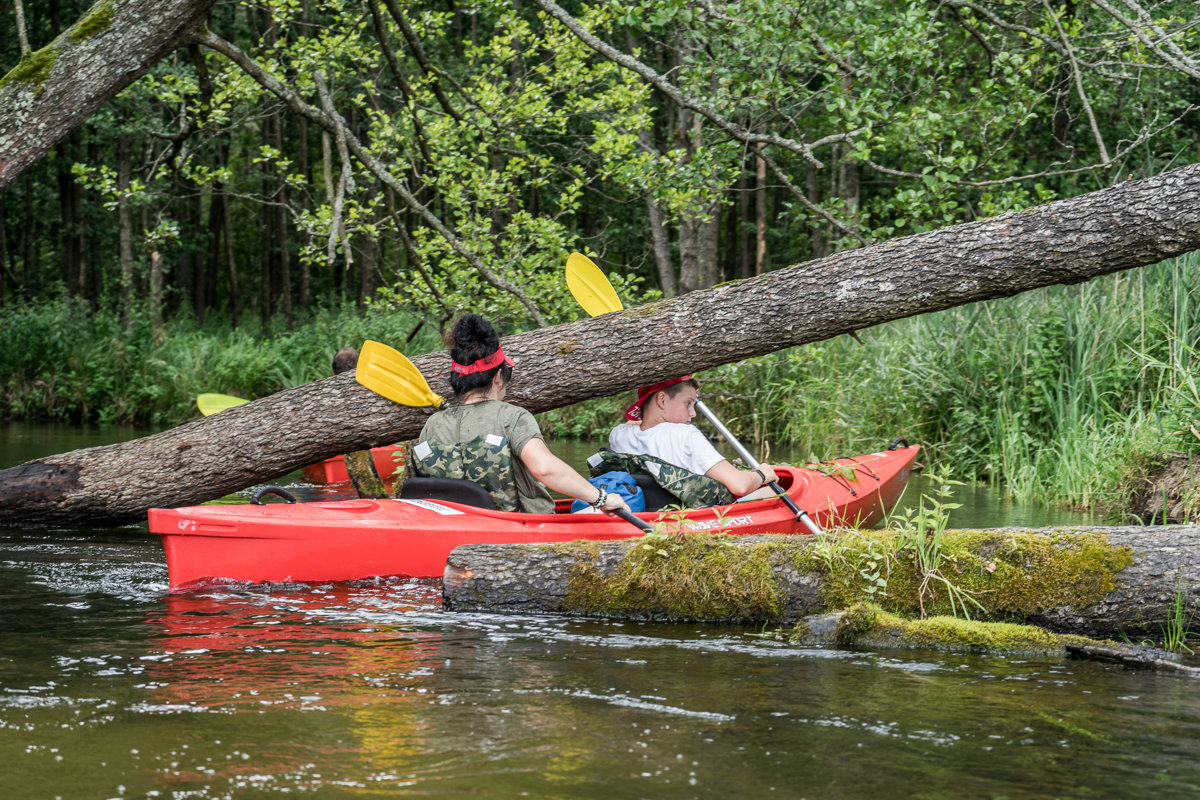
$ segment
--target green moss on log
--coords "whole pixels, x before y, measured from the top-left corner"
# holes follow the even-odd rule
[[[1088,608],[1115,590],[1118,574],[1134,562],[1131,548],[1115,547],[1102,534],[1076,534],[1060,530],[1049,535],[1041,534],[953,531],[943,536],[941,575],[984,605],[986,619],[1022,618],[1052,607]],[[887,610],[906,615],[917,615],[922,607],[917,595],[921,578],[912,553],[904,549],[901,535],[891,530],[841,531],[792,554],[797,569],[822,573],[822,596],[830,609],[848,608],[864,600],[874,600]],[[924,607],[927,616],[954,615],[951,600],[943,585],[935,581],[928,584]],[[875,563],[887,586],[873,594],[864,572],[872,572]]]
[[[785,600],[780,578],[780,569],[819,577],[823,604],[829,610],[846,609],[870,600],[884,611],[914,618],[922,611],[918,593],[921,576],[901,534],[886,530],[845,530],[818,537],[767,537],[754,543],[721,534],[653,534],[638,541],[615,568],[602,566],[597,558],[574,566],[568,577],[567,607],[572,612],[609,616],[768,622],[780,620]],[[984,611],[971,615],[994,621],[1022,619],[1051,607],[1083,608],[1096,604],[1115,589],[1119,573],[1134,562],[1131,549],[1112,545],[1102,534],[1039,534],[956,531],[942,537],[940,573],[983,605]],[[954,616],[955,609],[943,585],[936,581],[928,584],[923,608],[927,616]]]
[[[843,645],[868,640],[872,643],[884,642],[893,647],[949,650],[977,653],[998,653],[1028,655],[1064,655],[1066,650],[1061,637],[1035,626],[998,622],[984,622],[945,616],[929,617],[925,619],[907,619],[870,606],[859,605],[847,617],[855,617],[854,626],[838,639]]]
[[[13,83],[29,83],[39,87],[49,76],[57,60],[57,52],[52,44],[33,52],[21,60],[18,65],[0,79],[0,90]]]
[[[115,16],[115,12],[113,0],[103,0],[96,5],[82,18],[73,25],[68,33],[70,41],[75,44],[79,44],[88,39],[99,34],[110,27]]]
[[[648,535],[626,555],[612,574],[606,575],[593,563],[576,565],[569,576],[566,604],[569,611],[607,616],[752,621],[776,619],[780,616],[783,601],[772,566],[772,555],[780,548],[775,542],[738,546],[736,538],[720,534],[691,534]]]

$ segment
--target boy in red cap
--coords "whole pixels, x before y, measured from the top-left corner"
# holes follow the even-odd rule
[[[696,413],[695,406],[698,395],[698,383],[690,374],[639,388],[637,401],[628,408],[624,416],[631,422],[614,427],[609,437],[609,447],[613,452],[635,455],[648,455],[699,475],[704,475],[721,483],[740,501],[774,496],[774,492],[765,484],[777,480],[776,472],[766,463],[753,470],[740,470],[723,457],[700,430],[690,423]]]

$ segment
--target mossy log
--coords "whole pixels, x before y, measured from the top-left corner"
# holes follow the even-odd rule
[[[907,619],[881,610],[869,604],[860,604],[848,610],[804,618],[790,631],[780,630],[769,636],[805,646],[854,646],[872,649],[932,649],[945,652],[991,653],[1032,657],[1079,657],[1183,673],[1193,677],[1200,677],[1200,667],[1185,664],[1181,655],[1157,647],[1094,639],[1078,635],[1053,633],[1034,626],[1005,623],[971,621],[953,617],[934,617],[918,620]]]
[[[694,534],[559,545],[470,545],[453,550],[444,575],[444,603],[451,610],[527,613],[560,613],[670,621],[710,621],[755,624],[792,624],[804,617],[845,609],[868,599],[903,617],[968,614],[975,619],[1033,624],[1053,631],[1106,638],[1161,636],[1170,619],[1182,612],[1185,623],[1200,605],[1200,527],[1136,527],[948,531],[942,537],[932,571],[920,567],[910,538],[891,530],[844,530],[820,536],[731,536]]]

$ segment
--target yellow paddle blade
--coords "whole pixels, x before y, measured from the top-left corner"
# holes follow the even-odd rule
[[[432,391],[427,382],[415,365],[404,355],[383,343],[367,340],[360,350],[356,371],[357,382],[374,392],[401,405],[416,407],[440,406],[445,403],[445,399]]]
[[[216,393],[202,393],[197,396],[197,405],[202,415],[207,416],[220,412],[228,408],[248,403],[247,399]]]
[[[606,275],[588,257],[576,252],[569,256],[566,266],[566,278],[569,289],[576,300],[590,316],[594,316],[620,310],[624,307]]]

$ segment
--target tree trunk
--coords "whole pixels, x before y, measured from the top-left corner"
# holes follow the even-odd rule
[[[720,238],[720,229],[722,210],[720,204],[714,204],[711,208],[711,218],[707,221],[700,224],[699,229],[701,288],[710,288],[721,281],[721,263],[719,250]]]
[[[854,537],[889,542],[894,532],[846,533],[828,543],[809,536],[756,536],[721,538],[692,534],[659,542],[662,553],[644,554],[640,539],[551,545],[467,545],[456,548],[449,556],[443,582],[445,607],[450,610],[520,613],[566,613],[641,619],[735,622],[753,624],[794,623],[803,617],[839,610],[839,597],[851,604],[867,599],[857,570],[843,571],[814,551],[817,544],[837,548],[840,539],[850,539],[849,558],[854,560]],[[984,609],[971,608],[972,619],[1034,624],[1054,630],[1098,637],[1157,636],[1172,614],[1178,591],[1187,610],[1200,605],[1200,527],[1169,528],[1141,526],[1060,530],[947,531],[942,538],[942,548],[956,547],[956,569],[946,569],[947,576],[960,587],[969,587]],[[870,595],[883,609],[912,617],[919,613],[911,555],[884,546],[876,552],[887,553],[885,593]],[[742,574],[762,574],[750,566],[768,564],[769,577],[744,581]],[[705,563],[705,554],[720,548],[722,564]],[[939,584],[924,603],[946,602]]]
[[[71,165],[77,152],[78,136],[77,131],[73,133],[59,145],[55,157],[59,207],[59,242],[61,258],[61,279],[69,295],[77,296],[83,291],[78,282],[78,272],[77,233],[78,221],[74,214],[78,206],[73,199],[79,187],[71,171]]]
[[[280,175],[275,200],[278,205],[276,209],[279,253],[278,259],[280,280],[280,300],[287,330],[292,331],[294,319],[293,315],[289,227],[289,215],[285,176]],[[286,118],[280,114],[275,117],[273,128],[274,146],[281,154],[284,150],[283,129]]]
[[[308,147],[308,120],[302,117],[297,120],[298,128],[298,161],[300,172],[305,178],[305,183],[309,186],[313,186],[313,177],[310,170]],[[299,261],[300,274],[299,279],[299,306],[303,311],[307,311],[311,304],[311,269],[309,260],[302,257]],[[308,233],[299,231],[301,239],[299,246],[302,251],[307,242]],[[302,211],[306,206],[305,195],[302,194],[299,203]],[[307,4],[304,8],[305,21],[307,21]]]
[[[204,20],[215,0],[124,0],[118,4],[107,0],[95,4],[86,15],[56,38],[53,43],[29,55],[0,80],[0,189],[7,185],[88,118],[99,107],[139,77],[167,53],[188,41],[197,25]]]
[[[660,288],[664,298],[672,298],[678,294],[678,289],[675,277],[672,257],[668,235],[661,210],[651,194],[647,193],[646,198],[648,217],[652,240],[652,246],[659,278]]]
[[[1074,283],[1200,249],[1200,165],[1194,165],[1033,209],[868,246],[642,307],[506,337],[505,348],[520,365],[507,399],[536,413],[792,346],[826,339],[896,319],[1060,283]],[[291,389],[143,439],[52,456],[0,472],[0,524],[106,524],[139,520],[149,506],[176,506],[209,500],[333,455],[415,437],[431,410],[401,407],[363,388],[346,374]],[[448,394],[448,361],[443,351],[413,359],[438,393]]]
[[[223,257],[222,243],[223,221],[225,216],[224,205],[225,198],[223,183],[215,182],[208,191],[207,244],[204,261],[206,307],[214,305],[217,297],[216,284],[216,276],[222,271]]]
[[[817,259],[822,258],[827,254],[825,232],[828,222],[822,218],[814,216],[810,225],[810,248],[811,258]],[[809,201],[815,206],[820,204],[820,193],[818,188],[816,167],[811,163],[806,164],[806,195]],[[763,230],[765,230],[765,207],[762,212],[761,223]]]
[[[224,183],[219,183],[215,189],[221,193],[221,217],[220,221],[223,241],[226,266],[228,275],[231,318],[232,328],[238,328],[240,321],[240,313],[241,301],[232,225],[232,199]],[[228,165],[228,146],[220,145],[217,150],[219,165],[223,167]]]
[[[150,255],[149,282],[149,314],[156,344],[161,343],[163,339],[163,271],[162,258],[158,249],[154,249]]]
[[[23,279],[22,284],[25,297],[29,298],[35,295],[40,285],[39,273],[34,259],[35,245],[38,239],[38,228],[37,219],[34,214],[33,182],[31,177],[27,175],[24,180],[23,195],[23,221],[21,233],[22,275]]]
[[[132,217],[128,195],[131,169],[130,137],[126,134],[120,134],[117,140],[116,152],[117,158],[118,208],[119,252],[121,315],[125,329],[130,330],[133,324],[134,300],[133,280],[134,272]]]
[[[664,298],[674,297],[678,292],[668,234],[662,212],[651,192],[647,192],[646,197],[648,220],[652,242],[652,248],[659,277],[660,287]],[[654,139],[654,132],[650,127],[639,131],[639,141],[642,147],[649,152],[656,152],[657,148]]]
[[[766,210],[767,193],[766,188],[766,163],[763,158],[755,156],[756,171],[755,180],[755,211],[756,215],[755,224],[756,228],[755,263],[754,275],[761,275],[765,272],[767,215]]]

